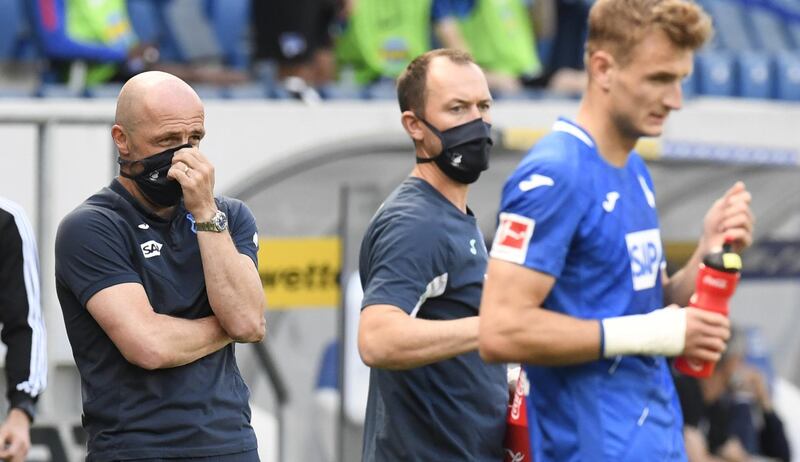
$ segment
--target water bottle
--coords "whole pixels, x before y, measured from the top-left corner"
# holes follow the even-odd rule
[[[720,251],[707,254],[700,265],[696,280],[696,292],[691,296],[689,306],[719,313],[727,316],[729,312],[728,302],[734,293],[739,279],[742,266],[741,256],[731,250],[731,241],[727,240]],[[700,378],[709,377],[713,371],[715,362],[697,360],[681,356],[675,360],[675,368],[684,374]]]

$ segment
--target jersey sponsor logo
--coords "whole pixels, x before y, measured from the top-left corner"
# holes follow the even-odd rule
[[[140,229],[145,230],[149,229],[149,225],[145,223],[142,223],[138,225],[139,230]]]
[[[523,462],[525,458],[525,455],[521,452],[516,452],[510,449],[505,448],[505,450],[508,455],[508,457],[504,460],[507,460],[511,462]]]
[[[602,207],[606,212],[611,213],[614,209],[617,201],[620,197],[620,193],[613,191],[606,194],[606,200],[602,202]]]
[[[147,259],[161,255],[160,250],[162,247],[164,245],[153,240],[150,240],[140,245],[142,251],[145,258]]]
[[[645,195],[647,201],[651,208],[655,208],[656,206],[655,198],[654,194],[647,184],[644,178],[639,174],[638,179],[641,187]]]
[[[475,246],[476,242],[476,239],[471,239],[469,243],[470,245],[470,251],[472,255],[477,255],[477,250]]]
[[[526,192],[542,186],[554,186],[554,180],[547,176],[539,174],[532,174],[530,178],[519,183],[519,189],[524,192]]]
[[[501,213],[499,217],[499,224],[492,247],[491,254],[492,257],[520,264],[524,262],[527,254],[528,248],[535,226],[535,221],[531,218],[516,214],[510,213]]]
[[[648,289],[655,287],[657,280],[660,275],[661,264],[663,257],[662,245],[659,230],[656,228],[636,232],[628,233],[625,237],[631,263],[631,270],[633,282],[633,287],[636,291]]]

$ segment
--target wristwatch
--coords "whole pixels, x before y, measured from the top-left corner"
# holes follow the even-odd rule
[[[196,231],[206,231],[219,233],[224,231],[228,229],[228,223],[226,214],[219,210],[217,211],[210,221],[206,222],[196,222]]]

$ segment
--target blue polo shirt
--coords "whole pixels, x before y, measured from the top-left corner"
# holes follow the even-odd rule
[[[142,283],[154,311],[179,318],[195,319],[213,314],[208,300],[197,237],[182,201],[172,218],[163,219],[143,208],[115,179],[110,185],[89,198],[62,220],[56,239],[56,285],[68,336],[81,377],[83,405],[83,424],[89,435],[87,460],[96,461],[155,458],[220,456],[236,454],[256,448],[256,437],[250,424],[249,391],[238,372],[233,343],[188,365],[150,371],[138,367],[127,361],[85,307],[88,300],[101,289],[123,283]],[[255,218],[243,203],[234,199],[216,198],[217,206],[228,215],[230,233],[239,252],[247,255],[257,264],[257,239]]]
[[[390,195],[372,220],[362,241],[359,269],[364,290],[363,307],[379,304],[395,305],[413,317],[434,320],[452,320],[477,315],[487,260],[483,238],[472,213],[464,214],[428,183],[419,178],[412,177],[407,179]],[[371,369],[364,439],[363,461],[500,461],[503,456],[502,447],[508,398],[505,365],[483,363],[477,350],[429,365],[406,370]]]
[[[492,257],[512,262],[553,276],[557,280],[543,303],[544,308],[581,319],[594,319],[647,313],[664,306],[661,275],[664,259],[653,185],[644,161],[636,152],[631,152],[625,166],[619,168],[607,163],[600,154],[592,137],[578,125],[563,118],[554,124],[553,132],[538,142],[508,179],[502,194],[499,226],[492,248]],[[539,452],[536,462],[623,461],[683,461],[682,415],[665,357],[620,356],[573,366],[549,367],[529,365],[525,367],[531,386],[528,406],[533,445]]]

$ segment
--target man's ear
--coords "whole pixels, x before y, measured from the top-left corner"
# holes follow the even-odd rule
[[[420,120],[414,113],[415,112],[408,110],[410,111],[404,111],[401,116],[401,123],[404,129],[415,142],[422,142],[424,138],[424,128],[423,124]]]
[[[128,136],[124,129],[120,125],[116,124],[112,126],[111,133],[112,138],[119,152],[120,156],[124,158],[130,154],[130,151],[128,145]]]
[[[608,92],[613,82],[618,64],[610,53],[600,50],[593,53],[589,56],[587,70],[589,73],[590,80],[594,81],[601,88]]]

